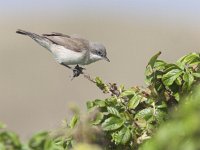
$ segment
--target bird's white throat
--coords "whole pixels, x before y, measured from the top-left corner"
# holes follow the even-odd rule
[[[92,63],[102,59],[103,58],[90,52],[90,63]]]

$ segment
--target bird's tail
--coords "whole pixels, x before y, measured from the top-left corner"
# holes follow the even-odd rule
[[[16,33],[29,36],[30,37],[34,40],[39,44],[44,47],[48,49],[50,47],[51,41],[50,41],[44,37],[34,33],[19,29],[16,31]]]
[[[34,33],[29,32],[24,30],[18,29],[16,32],[16,33],[24,35],[30,35]]]
[[[16,32],[16,33],[24,35],[27,35],[34,39],[38,38],[42,38],[40,35],[30,32],[24,30],[18,29]]]

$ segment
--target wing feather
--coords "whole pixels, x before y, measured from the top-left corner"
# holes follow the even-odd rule
[[[60,33],[52,32],[54,33],[47,34],[43,34],[43,37],[47,38],[49,40],[55,44],[63,46],[68,49],[78,52],[81,52],[85,50],[89,49],[89,41],[81,37],[77,36],[71,36]]]

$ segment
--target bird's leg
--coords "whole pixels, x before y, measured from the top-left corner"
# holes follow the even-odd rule
[[[69,66],[63,63],[60,64],[62,65],[72,70],[73,70],[72,67]]]
[[[77,77],[81,74],[83,74],[83,70],[84,70],[86,69],[81,67],[77,64],[73,70],[73,77]]]

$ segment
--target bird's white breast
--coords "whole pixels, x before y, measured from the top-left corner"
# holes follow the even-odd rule
[[[86,60],[86,51],[81,52],[77,52],[72,50],[66,49],[65,47],[53,44],[50,48],[50,50],[54,56],[56,60],[60,63],[63,63],[67,65],[85,64]]]

